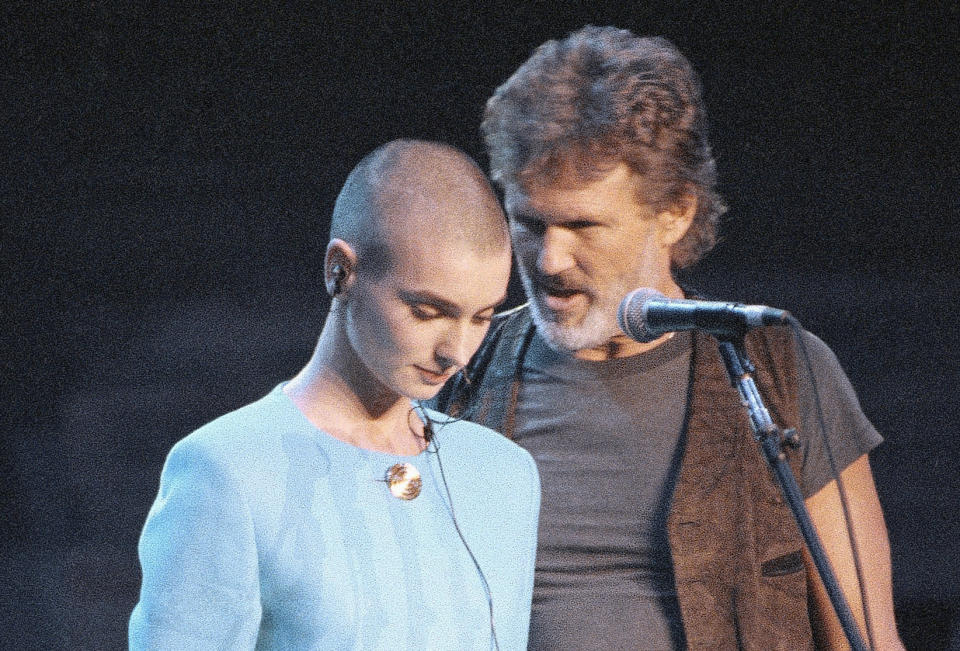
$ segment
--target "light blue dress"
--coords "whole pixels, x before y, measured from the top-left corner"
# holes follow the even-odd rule
[[[495,639],[503,651],[526,649],[533,581],[540,488],[535,464],[527,452],[491,430],[428,410],[435,432],[434,442],[419,456],[405,457],[356,448],[313,427],[279,387],[260,400],[214,421],[177,443],[169,455],[138,546],[144,582],[129,624],[130,649],[492,649]],[[414,464],[424,480],[420,495],[409,502],[392,496],[384,479],[390,465],[406,462]]]

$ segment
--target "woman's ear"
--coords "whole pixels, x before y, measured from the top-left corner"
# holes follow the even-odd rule
[[[324,276],[326,291],[333,299],[347,292],[355,279],[357,256],[353,248],[342,239],[336,238],[330,241],[326,250],[324,266]]]

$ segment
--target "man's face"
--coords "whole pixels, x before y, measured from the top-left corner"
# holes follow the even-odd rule
[[[392,244],[392,261],[385,273],[372,277],[359,271],[355,288],[347,305],[347,332],[351,346],[373,380],[392,393],[414,399],[432,398],[447,380],[469,360],[485,336],[495,309],[504,299],[510,271],[510,252],[506,244],[498,254],[480,254],[461,244],[438,245],[427,233],[419,237],[409,233]]]
[[[670,294],[675,293],[670,271],[670,242],[664,237],[656,211],[651,205],[638,200],[638,187],[642,192],[643,182],[622,162],[599,180],[579,183],[559,182],[540,185],[528,184],[508,187],[505,192],[505,202],[520,275],[531,303],[533,317],[540,333],[551,346],[567,353],[599,348],[621,334],[616,319],[619,304],[626,294],[638,287],[651,287]]]

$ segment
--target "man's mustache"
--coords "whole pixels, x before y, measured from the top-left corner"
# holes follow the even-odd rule
[[[586,293],[586,289],[581,283],[569,278],[565,278],[560,276],[535,276],[532,278],[534,286],[549,293],[564,294],[579,293]]]

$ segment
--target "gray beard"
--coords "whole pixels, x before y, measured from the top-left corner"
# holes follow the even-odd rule
[[[598,348],[620,332],[605,312],[602,305],[594,304],[589,305],[586,314],[578,325],[563,325],[548,317],[549,312],[540,305],[532,282],[527,273],[520,267],[519,274],[530,304],[532,318],[537,329],[544,340],[555,351],[568,354],[585,349]]]

